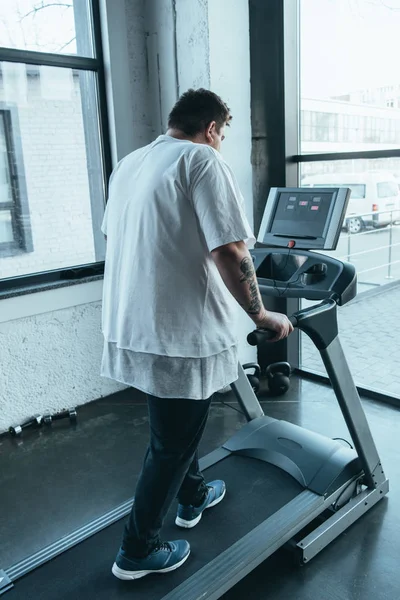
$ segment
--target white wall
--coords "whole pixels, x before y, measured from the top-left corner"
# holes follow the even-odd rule
[[[148,142],[165,129],[167,115],[178,95],[190,87],[208,87],[219,93],[232,109],[234,119],[223,148],[223,154],[234,168],[244,195],[248,217],[252,219],[251,170],[249,30],[247,0],[235,0],[235,10],[227,10],[225,0],[110,0],[102,0],[104,28],[107,87],[110,108],[111,134],[114,163],[135,148]],[[36,413],[82,404],[121,389],[119,385],[98,377],[102,342],[100,332],[100,308],[101,288],[83,284],[15,299],[0,300],[0,314],[10,316],[0,320],[0,431]],[[242,320],[240,358],[242,362],[255,359],[255,350],[245,344],[245,333],[253,328],[250,319],[244,316]],[[11,303],[16,301],[17,310],[11,308]]]
[[[0,431],[6,430],[11,424],[16,425],[32,415],[58,411],[63,408],[79,405],[114,392],[122,387],[99,377],[99,367],[101,359],[102,337],[100,329],[101,301],[88,302],[101,295],[101,282],[34,294],[30,296],[30,315],[0,323],[0,345],[2,349],[0,356]],[[25,303],[19,297],[1,301],[2,319],[6,316],[15,317],[23,313]],[[52,306],[58,309],[47,312]],[[67,308],[58,308],[70,304]]]

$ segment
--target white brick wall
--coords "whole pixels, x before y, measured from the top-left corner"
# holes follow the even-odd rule
[[[43,98],[39,75],[27,75],[27,102],[17,104],[21,140],[34,248],[33,252],[4,258],[0,257],[0,278],[8,277],[88,263],[95,261],[92,220],[79,80],[77,76],[72,77],[70,95],[65,100]],[[5,96],[3,82],[0,78],[0,102],[15,103],[15,98]],[[103,199],[99,198],[100,211]]]

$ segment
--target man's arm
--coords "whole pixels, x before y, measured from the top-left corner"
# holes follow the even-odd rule
[[[224,245],[215,249],[211,253],[212,257],[225,284],[236,300],[259,328],[272,329],[278,333],[272,341],[277,341],[289,335],[294,328],[286,316],[280,313],[271,312],[266,310],[263,304],[253,264],[252,258],[244,242],[240,241]]]

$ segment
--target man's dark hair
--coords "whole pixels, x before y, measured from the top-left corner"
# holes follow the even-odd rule
[[[173,108],[169,116],[168,125],[169,128],[177,129],[189,136],[193,136],[205,130],[212,121],[216,122],[217,131],[231,120],[230,110],[220,97],[209,90],[201,88],[196,90],[190,89],[181,96]]]

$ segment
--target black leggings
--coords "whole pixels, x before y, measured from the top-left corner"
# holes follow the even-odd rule
[[[132,557],[146,556],[160,541],[159,535],[164,519],[176,496],[181,504],[199,504],[204,497],[207,488],[199,467],[197,451],[207,420],[212,397],[206,400],[174,399],[164,399],[148,395],[148,404],[150,428],[150,441],[136,488],[136,494],[129,519],[125,527],[122,548]]]

